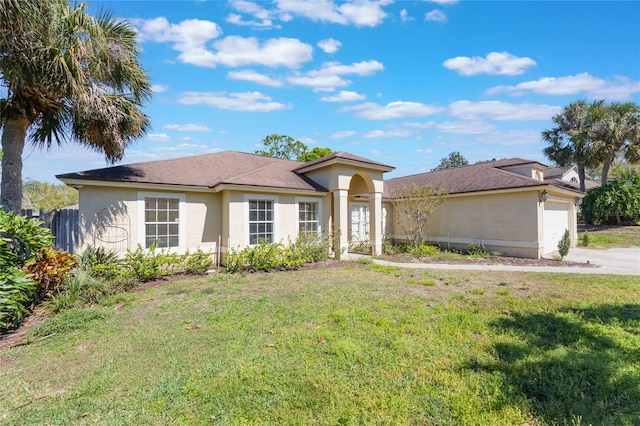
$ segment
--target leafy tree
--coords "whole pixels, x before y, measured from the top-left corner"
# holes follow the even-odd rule
[[[590,148],[585,132],[583,131],[587,126],[586,119],[590,106],[584,101],[577,101],[565,107],[562,112],[554,116],[552,119],[556,126],[542,132],[542,138],[550,144],[542,151],[548,158],[559,166],[564,166],[577,164],[581,191],[585,191],[585,168],[596,165],[598,162]]]
[[[565,231],[557,246],[559,251],[560,259],[560,260],[564,259],[569,252],[570,246],[571,246],[571,242],[570,233],[568,229],[565,229]]]
[[[296,159],[307,151],[307,146],[303,143],[290,137],[285,135],[272,134],[265,137],[262,142],[266,149],[262,150],[256,150],[255,153],[260,155],[285,159]]]
[[[439,165],[430,171],[435,171],[464,166],[469,164],[469,162],[459,151],[455,151],[450,153],[447,157],[443,157],[440,161]]]
[[[590,189],[582,201],[582,206],[581,210],[583,218],[587,223],[596,224],[604,223],[620,225],[625,222],[636,223],[640,222],[640,175],[633,175],[632,172],[629,178],[617,180],[607,185]]]
[[[260,155],[285,159],[293,159],[305,162],[314,160],[330,154],[333,152],[330,148],[321,148],[317,147],[309,151],[308,147],[303,143],[290,137],[285,135],[272,134],[265,137],[262,142],[266,149],[262,150],[256,150],[255,153]]]
[[[307,162],[315,160],[331,154],[334,152],[330,148],[322,147],[315,147],[310,151],[305,151],[302,155],[298,156],[297,160],[300,161]]]
[[[601,181],[603,185],[607,185],[609,172],[616,158],[620,157],[629,163],[640,163],[640,106],[634,103],[613,103],[606,105],[602,100],[593,104],[587,117],[587,126],[583,130],[585,138],[593,141],[593,148],[602,165]]]
[[[78,203],[78,191],[66,185],[54,185],[49,183],[29,180],[24,183],[23,192],[23,200],[22,207],[26,209],[32,209],[39,210],[44,209],[53,210],[73,205]]]
[[[427,227],[428,219],[439,205],[444,202],[448,192],[440,185],[436,186],[430,185],[420,186],[414,185],[410,188],[403,186],[391,192],[391,200],[396,216],[397,223],[404,233],[409,238],[411,246],[414,250],[418,248],[427,237]]]
[[[60,144],[72,140],[104,154],[107,161],[114,162],[120,160],[130,142],[144,135],[150,127],[148,117],[141,112],[142,103],[151,96],[151,87],[148,76],[141,66],[135,30],[129,24],[105,12],[94,17],[85,12],[86,5],[70,3],[66,0],[2,0],[0,4],[0,77],[7,90],[7,97],[0,100],[0,124],[2,128],[2,147],[4,154],[2,162],[1,203],[4,210],[19,211],[22,200],[22,155],[27,135],[35,146],[50,148],[53,143]]]

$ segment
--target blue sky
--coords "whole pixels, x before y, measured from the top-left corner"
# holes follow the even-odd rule
[[[144,107],[154,126],[149,135],[129,148],[122,164],[228,150],[255,152],[264,136],[274,133],[289,135],[312,147],[325,147],[370,158],[397,167],[388,178],[431,170],[451,151],[460,151],[470,162],[516,156],[548,163],[542,154],[541,131],[552,126],[551,117],[577,99],[640,102],[640,1],[415,1],[365,0],[341,2],[329,0],[301,1],[89,1],[89,11],[105,8],[130,21],[139,32],[143,64],[154,84],[154,98]],[[26,148],[23,177],[56,183],[55,174],[108,166],[102,156],[71,144],[48,152]]]

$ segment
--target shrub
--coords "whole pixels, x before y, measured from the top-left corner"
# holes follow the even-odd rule
[[[108,282],[96,277],[92,276],[91,272],[87,270],[78,269],[64,279],[56,293],[52,295],[50,299],[44,303],[44,307],[50,311],[56,313],[69,309],[98,303],[103,297],[117,292],[110,286]]]
[[[438,247],[431,245],[427,245],[423,244],[411,250],[411,253],[416,257],[428,257],[437,255],[440,251]]]
[[[468,254],[472,256],[487,257],[491,255],[491,254],[484,244],[485,243],[479,242],[470,242],[468,246],[467,253]]]
[[[294,250],[297,251],[299,256],[303,259],[305,263],[313,263],[327,260],[330,256],[331,241],[329,235],[302,235],[294,242]]]
[[[201,275],[206,274],[209,269],[213,266],[213,260],[210,253],[204,251],[200,249],[198,249],[193,253],[186,252],[183,256],[184,272],[189,275]]]
[[[36,302],[46,297],[50,297],[60,284],[64,278],[78,263],[75,255],[62,251],[58,251],[52,248],[41,248],[36,255],[27,261],[22,269],[31,276],[38,284],[36,288],[35,297]]]
[[[582,246],[587,247],[589,243],[589,236],[588,231],[585,230],[582,236]]]
[[[85,270],[90,271],[93,276],[109,279],[116,279],[124,274],[124,266],[122,260],[117,252],[112,250],[107,250],[103,247],[98,247],[88,246],[78,258],[79,263],[79,267]]]
[[[559,256],[560,254],[560,260],[561,260],[568,254],[570,247],[571,244],[570,233],[568,229],[565,229],[565,231],[562,238],[561,239],[558,244]]]
[[[25,262],[42,248],[53,247],[53,237],[50,230],[41,226],[42,222],[35,219],[31,219],[9,212],[5,212],[0,209],[0,262],[21,268]]]
[[[127,250],[125,257],[125,266],[137,281],[144,282],[151,281],[157,279],[170,273],[168,269],[162,267],[167,258],[161,253],[156,253],[156,246],[154,242],[148,250],[145,250],[139,243],[135,251]]]
[[[27,305],[31,300],[36,288],[36,282],[30,278],[28,274],[16,268],[11,269],[0,272],[0,331],[8,328],[17,326],[28,312]]]
[[[582,216],[587,223],[594,224],[609,224],[636,223],[640,222],[640,176],[633,176],[628,178],[615,181],[604,186],[590,189],[582,201]]]
[[[281,243],[268,243],[262,242],[255,246],[245,247],[243,250],[233,249],[228,253],[224,262],[227,272],[232,273],[240,272],[244,270],[262,271],[283,270],[290,270],[300,268],[305,262],[304,250],[297,250],[295,245],[285,245]]]

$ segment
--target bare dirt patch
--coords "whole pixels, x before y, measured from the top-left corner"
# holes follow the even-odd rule
[[[454,258],[426,257],[417,258],[411,254],[407,253],[397,253],[399,254],[385,255],[381,256],[380,259],[392,262],[403,263],[451,264],[470,265],[500,265],[540,267],[594,267],[594,265],[584,263],[541,258],[543,259],[535,259],[501,256],[474,257],[470,256],[458,256]]]

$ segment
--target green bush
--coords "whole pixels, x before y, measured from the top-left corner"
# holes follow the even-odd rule
[[[36,281],[32,280],[28,274],[16,268],[11,269],[0,272],[0,331],[17,326],[28,312],[27,304],[31,301],[37,285]]]
[[[587,247],[589,244],[589,235],[587,230],[585,230],[582,236],[582,246]]]
[[[306,263],[314,263],[328,260],[330,256],[331,240],[328,235],[305,235],[298,237],[294,244],[294,249],[303,260]]]
[[[150,248],[146,251],[139,243],[135,251],[127,250],[124,262],[125,266],[137,281],[144,282],[151,281],[170,274],[170,270],[165,267],[167,258],[162,252],[156,253],[156,245],[152,244]]]
[[[483,257],[487,257],[491,255],[491,253],[490,252],[482,242],[470,242],[468,246],[467,253],[468,254],[472,256]]]
[[[437,255],[440,251],[438,247],[431,245],[427,245],[424,244],[412,249],[411,252],[415,257],[428,257]]]
[[[65,277],[77,264],[77,256],[63,251],[58,251],[52,248],[41,248],[37,253],[24,264],[23,269],[26,273],[30,274],[32,279],[38,283],[34,297],[34,302],[37,302],[52,295]]]
[[[189,275],[202,275],[206,274],[209,269],[213,266],[213,260],[210,253],[204,251],[198,248],[193,254],[188,251],[182,256],[182,260],[184,272]]]
[[[11,265],[21,268],[23,264],[42,248],[46,248],[53,247],[53,237],[49,229],[42,227],[42,222],[35,219],[30,219],[13,213],[0,210],[0,261],[5,265]]]
[[[624,223],[636,223],[640,222],[640,176],[631,176],[629,178],[618,180],[601,187],[590,189],[582,201],[581,215],[588,224],[613,224],[620,225]]]
[[[94,247],[89,245],[78,258],[80,268],[91,272],[92,276],[108,279],[117,279],[125,273],[125,268],[122,260],[117,252],[113,250],[107,250],[103,247]]]
[[[285,245],[282,243],[269,243],[261,242],[260,244],[242,249],[231,249],[228,253],[223,263],[228,273],[236,273],[245,270],[259,271],[288,270],[297,269],[309,260],[309,251],[313,251],[317,256],[321,256],[316,251],[317,248],[308,251],[305,249],[299,249],[294,245]]]
[[[565,231],[562,238],[561,239],[558,244],[558,248],[560,256],[560,260],[561,260],[568,254],[570,247],[571,244],[570,233],[568,229],[565,229]]]

